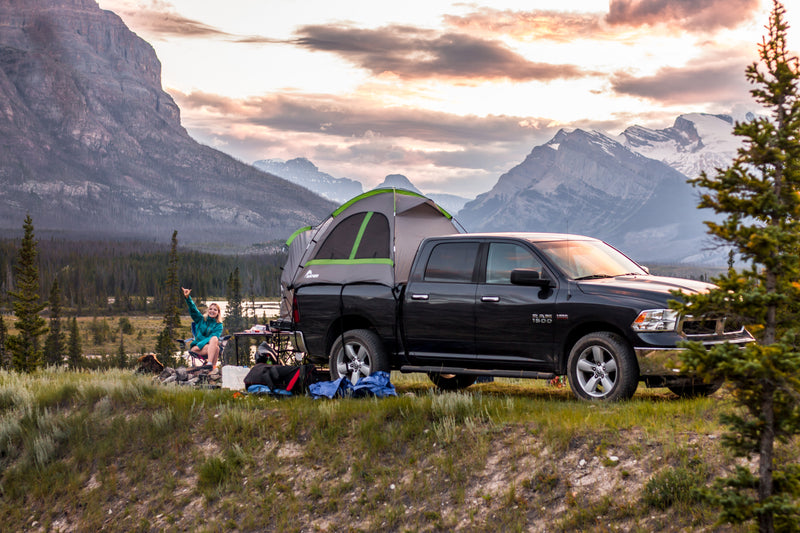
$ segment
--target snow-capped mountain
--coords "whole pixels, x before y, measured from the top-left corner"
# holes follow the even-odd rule
[[[466,205],[457,216],[469,231],[544,231],[586,234],[606,240],[640,261],[683,261],[724,262],[724,252],[708,251],[711,244],[703,221],[716,218],[711,211],[697,209],[698,192],[686,182],[688,174],[695,178],[702,171],[713,172],[714,168],[729,165],[741,141],[731,134],[733,119],[720,115],[691,114],[679,117],[671,128],[656,130],[635,126],[615,137],[596,131],[560,130],[551,141],[535,148],[525,160],[502,176],[493,188]]]
[[[638,126],[633,126],[627,129],[615,139],[623,145],[640,154],[663,162],[690,178],[696,178],[702,171],[711,172],[715,168],[728,166],[736,154],[737,149],[741,146],[741,139],[733,135],[732,131],[734,120],[731,116],[694,113],[679,116],[672,127],[660,130],[654,130]],[[752,114],[748,114],[745,119],[752,119]]]
[[[342,203],[362,193],[364,188],[360,182],[347,178],[336,178],[326,173],[321,172],[312,162],[305,158],[296,158],[286,161],[279,159],[269,159],[257,161],[253,163],[256,168],[277,176],[304,187],[330,200]]]

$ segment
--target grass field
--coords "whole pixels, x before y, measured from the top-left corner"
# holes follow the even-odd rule
[[[0,371],[0,519],[8,531],[484,531],[630,531],[745,530],[714,527],[716,513],[693,491],[735,463],[720,444],[719,414],[727,407],[724,389],[709,399],[680,400],[663,389],[640,389],[632,401],[610,404],[577,402],[567,390],[532,381],[500,380],[473,386],[463,392],[437,393],[423,375],[391,375],[399,396],[382,399],[313,400],[307,397],[275,399],[237,394],[232,391],[159,385],[153,378],[126,371],[82,372],[47,370],[29,376]]]

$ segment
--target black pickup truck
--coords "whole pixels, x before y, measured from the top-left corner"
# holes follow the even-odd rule
[[[730,321],[677,315],[667,304],[675,290],[689,293],[709,290],[712,285],[692,280],[655,276],[611,246],[593,238],[574,235],[538,233],[456,234],[425,239],[419,246],[407,283],[392,287],[374,283],[305,285],[294,293],[294,325],[297,343],[313,363],[329,364],[332,377],[346,376],[352,381],[378,370],[427,373],[438,388],[455,389],[471,386],[479,376],[551,379],[565,374],[576,397],[588,400],[616,400],[632,397],[640,380],[653,387],[666,387],[683,396],[712,394],[721,383],[704,383],[679,372],[678,342],[689,339],[708,344],[725,342],[744,344],[754,340],[742,325]]]

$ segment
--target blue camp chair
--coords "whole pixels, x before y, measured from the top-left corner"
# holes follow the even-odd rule
[[[191,328],[192,337],[185,339],[176,339],[176,342],[179,344],[181,352],[186,352],[185,356],[189,359],[191,367],[206,365],[207,361],[207,355],[198,354],[189,349],[191,342],[196,338],[196,323],[192,321]],[[220,359],[221,359],[221,355],[231,335],[223,335],[219,340]]]

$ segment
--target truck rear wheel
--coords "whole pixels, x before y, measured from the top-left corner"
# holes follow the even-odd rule
[[[429,373],[428,376],[437,388],[444,390],[457,390],[466,388],[475,383],[477,376],[472,375],[458,374]]]
[[[633,351],[623,338],[610,332],[599,332],[586,335],[575,344],[570,352],[567,366],[570,388],[579,399],[597,401],[614,401],[632,397],[638,385],[638,367]]]
[[[389,359],[378,336],[373,331],[362,329],[348,331],[337,337],[330,351],[329,360],[331,379],[335,380],[341,377],[347,377],[354,385],[361,378],[378,371],[389,371]]]

